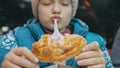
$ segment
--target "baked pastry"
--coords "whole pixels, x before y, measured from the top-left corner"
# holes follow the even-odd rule
[[[50,39],[52,35],[48,34],[46,34],[42,36],[41,39],[34,43],[33,44],[32,53],[36,56],[38,57],[39,61],[44,62],[61,62],[69,59],[79,54],[84,46],[86,45],[86,41],[82,36],[75,34],[65,34],[63,39],[61,39],[65,41],[64,42],[60,42],[59,38],[57,39]]]

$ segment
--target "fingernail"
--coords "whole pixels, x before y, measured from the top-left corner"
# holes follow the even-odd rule
[[[78,63],[80,65],[82,65],[82,61],[79,60]]]
[[[35,58],[35,61],[38,62],[39,62],[38,58]]]
[[[78,56],[74,56],[76,57],[73,59],[77,60],[78,58]]]
[[[83,48],[82,50],[83,52],[86,51],[86,48]]]

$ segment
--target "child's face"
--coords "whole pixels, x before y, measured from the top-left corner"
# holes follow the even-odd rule
[[[40,0],[40,2],[38,6],[38,17],[42,25],[47,28],[51,30],[53,30],[54,23],[53,19],[56,19],[54,18],[58,19],[58,26],[60,31],[62,31],[69,23],[71,19],[72,13],[72,7],[71,0]]]

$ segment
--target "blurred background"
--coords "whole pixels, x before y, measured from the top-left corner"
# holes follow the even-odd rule
[[[109,51],[112,47],[112,46],[114,39],[115,36],[119,27],[120,27],[120,7],[119,9],[120,4],[120,0],[79,0],[79,5],[78,10],[76,16],[77,17],[79,18],[87,24],[88,24],[89,27],[91,32],[94,32],[99,34],[106,39],[107,43],[107,45],[106,45]],[[28,19],[33,17],[32,11],[31,8],[30,0],[1,0],[0,3],[0,35],[4,34],[12,30],[13,29],[18,26],[22,26],[27,20]]]

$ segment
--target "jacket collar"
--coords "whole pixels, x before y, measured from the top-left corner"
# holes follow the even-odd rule
[[[88,32],[89,28],[88,27],[84,22],[77,18],[75,18],[71,20],[71,23],[74,27],[73,31],[74,29],[73,33],[75,34],[78,34],[84,36],[85,37]]]
[[[27,21],[27,26],[30,30],[32,34],[36,41],[37,39],[38,41],[38,39],[42,37],[40,36],[46,33],[44,32],[39,21],[35,19],[31,19]],[[89,29],[87,25],[79,19],[76,18],[72,19],[70,24],[73,25],[74,28],[73,31],[74,29],[73,34],[77,34],[81,35],[85,37],[88,32],[88,28]]]

